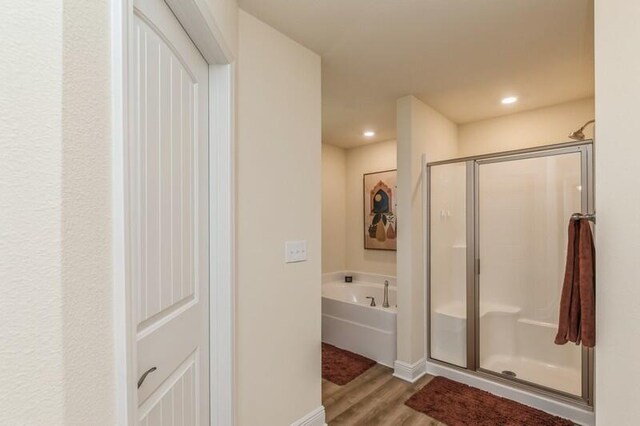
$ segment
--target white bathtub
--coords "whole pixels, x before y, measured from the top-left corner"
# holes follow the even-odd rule
[[[395,284],[395,279],[387,277],[354,274],[354,283],[345,283],[342,275],[337,277],[333,274],[329,279],[323,280],[322,291],[322,341],[354,352],[372,359],[381,364],[392,367],[396,358],[396,289],[394,285],[389,286],[389,308],[382,308],[383,301],[384,279],[389,279],[391,284]],[[375,297],[376,307],[369,306],[370,300],[367,296]]]

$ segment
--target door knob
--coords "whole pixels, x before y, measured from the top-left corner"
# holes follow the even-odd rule
[[[145,372],[143,374],[140,378],[137,383],[137,388],[139,389],[145,380],[148,375],[153,372],[157,370],[157,368],[155,367],[153,367],[151,368]]]

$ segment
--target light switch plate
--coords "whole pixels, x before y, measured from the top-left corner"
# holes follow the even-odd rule
[[[307,244],[306,239],[302,241],[285,241],[285,263],[291,263],[302,262],[307,260]]]

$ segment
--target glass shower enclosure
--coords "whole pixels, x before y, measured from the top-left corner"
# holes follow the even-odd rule
[[[593,144],[588,141],[522,150],[427,164],[427,230],[428,357],[430,361],[466,370],[481,376],[582,405],[593,405],[593,352],[570,343],[561,347],[554,344],[566,254],[568,221],[574,212],[591,213],[593,209]]]

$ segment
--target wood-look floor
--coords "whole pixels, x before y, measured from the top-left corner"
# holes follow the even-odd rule
[[[412,395],[430,381],[434,377],[426,375],[413,384],[405,382],[392,376],[393,370],[387,367],[377,364],[346,385],[340,386],[323,379],[322,394],[323,404],[326,411],[326,421],[329,426],[348,425],[361,425],[374,426],[378,425],[429,426],[444,426],[444,423],[438,422],[424,414],[405,406],[404,402]]]

